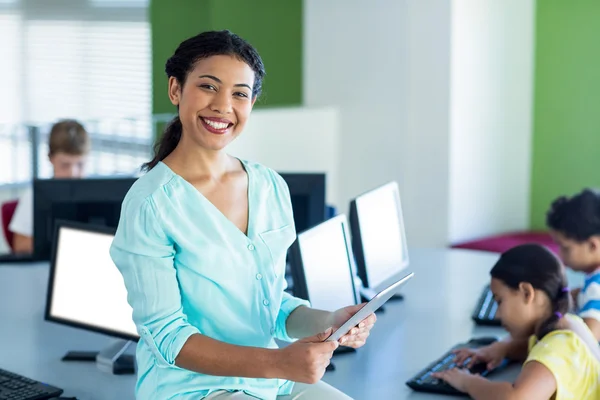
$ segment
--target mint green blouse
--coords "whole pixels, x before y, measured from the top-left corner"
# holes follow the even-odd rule
[[[174,362],[180,350],[191,335],[200,334],[231,344],[267,348],[276,348],[275,338],[292,342],[286,331],[286,319],[296,307],[309,304],[286,293],[285,267],[286,253],[296,236],[289,191],[285,181],[274,171],[256,163],[241,161],[248,175],[249,218],[247,235],[242,232],[192,185],[176,174],[162,162],[136,181],[123,201],[120,222],[110,251],[112,259],[122,274],[140,338],[137,348],[138,376],[136,396],[141,399],[199,399],[217,390],[240,390],[262,399],[272,399],[291,392],[293,383],[277,379],[256,379],[205,375],[177,367]]]

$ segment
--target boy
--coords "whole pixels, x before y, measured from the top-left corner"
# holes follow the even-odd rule
[[[547,215],[547,224],[555,241],[559,245],[561,257],[565,265],[575,271],[586,273],[584,287],[575,289],[571,292],[575,305],[575,310],[593,332],[599,342],[600,340],[600,192],[589,189],[586,189],[571,198],[561,197],[554,201]]]
[[[49,135],[49,151],[48,156],[53,168],[53,178],[83,178],[87,156],[90,150],[91,142],[88,134],[84,128],[79,122],[72,120],[63,120],[53,125]],[[9,226],[10,231],[14,233],[12,246],[15,253],[33,253],[33,189],[28,189],[21,197]]]

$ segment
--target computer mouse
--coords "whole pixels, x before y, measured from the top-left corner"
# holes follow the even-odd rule
[[[470,344],[478,346],[484,346],[489,345],[498,341],[498,337],[486,336],[485,337],[481,337],[473,338],[469,340],[469,344]]]

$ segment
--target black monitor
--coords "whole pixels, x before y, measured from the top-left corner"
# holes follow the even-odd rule
[[[114,237],[115,229],[108,227],[57,220],[55,224],[55,234],[53,240],[45,315],[46,320],[57,323],[104,334],[121,339],[102,351],[83,352],[79,351],[68,353],[63,360],[95,361],[100,369],[115,373],[134,372],[133,357],[120,357],[131,341],[138,341],[139,337],[132,315],[132,309],[127,300],[127,291],[121,274],[110,257],[110,247]]]
[[[349,219],[352,235],[352,246],[356,261],[357,272],[363,284],[361,291],[365,299],[370,299],[373,295],[393,281],[397,274],[408,266],[409,262],[408,251],[398,184],[393,181],[360,195],[351,201],[350,206]]]
[[[34,203],[34,248],[33,257],[37,260],[49,260],[54,232],[54,221],[59,219],[115,228],[118,226],[122,201],[136,179],[131,177],[124,178],[62,179],[33,180]]]
[[[334,311],[346,306],[357,304],[360,300],[358,289],[355,284],[355,276],[354,259],[351,248],[350,237],[346,216],[341,214],[326,221],[298,235],[297,241],[292,245],[290,253],[290,261],[294,285],[294,294],[299,297],[310,301],[313,308],[330,311]]]
[[[50,256],[50,250],[53,231],[53,220],[60,219],[88,223],[116,228],[118,224],[122,200],[137,178],[95,178],[91,179],[57,179],[35,180],[33,185],[34,195],[34,259],[39,260],[48,260]],[[288,185],[290,192],[295,224],[297,232],[301,232],[310,228],[325,220],[326,211],[325,196],[325,173],[282,173],[281,175]]]
[[[324,173],[279,173],[286,182],[289,188],[294,216],[295,227],[297,232],[302,232],[317,225],[325,220],[326,216],[325,183],[326,185],[326,177]]]

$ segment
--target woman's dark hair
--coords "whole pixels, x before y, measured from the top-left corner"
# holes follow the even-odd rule
[[[490,272],[492,277],[501,281],[510,288],[518,289],[520,283],[529,282],[535,289],[543,291],[548,297],[552,306],[551,315],[541,326],[536,335],[540,340],[548,333],[554,330],[559,319],[568,312],[570,304],[570,295],[563,266],[557,257],[549,249],[537,244],[525,244],[513,248],[503,253]]]
[[[260,94],[265,71],[261,57],[253,46],[232,32],[225,30],[223,31],[210,31],[201,33],[182,42],[171,57],[166,62],[165,71],[168,77],[175,77],[179,84],[183,88],[188,74],[192,71],[198,61],[205,58],[218,55],[229,55],[235,57],[244,62],[254,71],[254,82],[251,96],[256,97]],[[182,134],[182,123],[177,115],[167,126],[161,138],[154,145],[154,158],[149,162],[143,165],[143,169],[150,170],[171,153],[178,144]]]
[[[584,189],[582,192],[570,198],[563,196],[556,199],[552,204],[550,209],[547,214],[547,226],[551,229],[560,232],[568,238],[581,242],[588,240],[591,236],[600,235],[600,192],[592,189]]]

